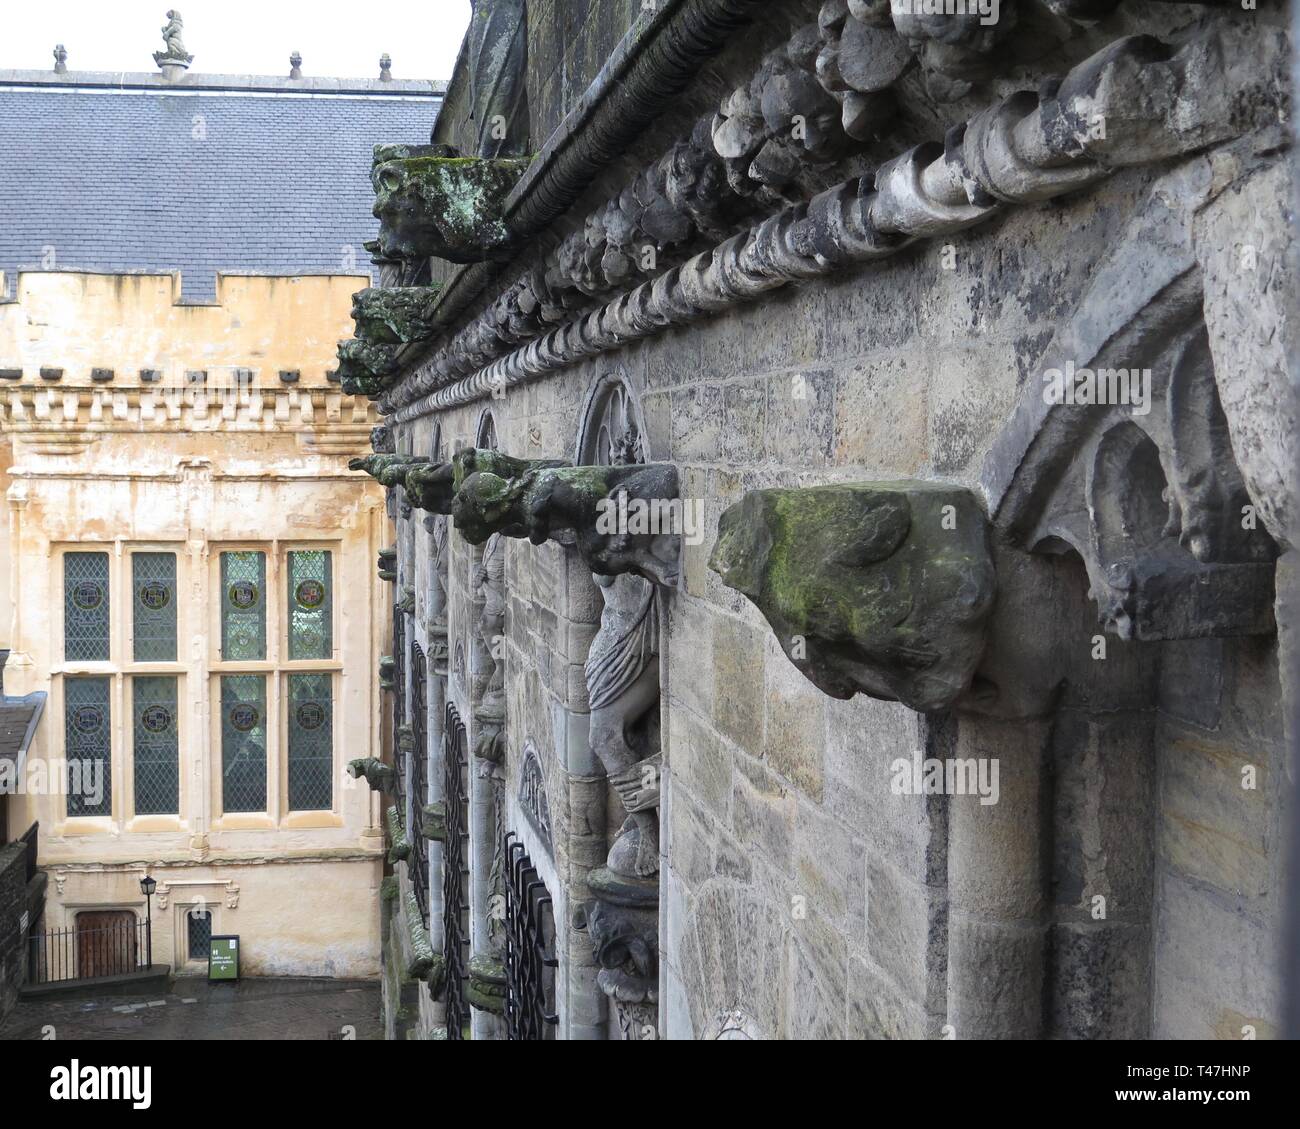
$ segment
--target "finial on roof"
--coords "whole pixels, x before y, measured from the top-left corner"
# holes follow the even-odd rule
[[[68,54],[63,44],[57,44],[53,51],[53,56],[55,60],[54,73],[59,74],[67,74],[67,68],[66,63]]]
[[[385,52],[382,56],[380,62],[381,71],[380,76],[380,81],[392,81],[392,75],[391,71],[392,61],[390,55]]]
[[[167,13],[168,24],[161,30],[167,50],[160,52],[155,52],[153,58],[167,80],[174,80],[184,75],[194,57],[188,53],[183,42],[183,20],[179,10],[171,9]]]
[[[291,70],[289,76],[292,79],[300,79],[303,77],[301,67],[303,60],[301,53],[295,50],[290,56]]]

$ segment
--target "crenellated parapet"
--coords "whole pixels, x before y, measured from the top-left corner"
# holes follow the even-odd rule
[[[384,256],[410,261],[437,257],[458,264],[510,257],[515,251],[504,217],[504,201],[528,165],[528,159],[463,157],[451,146],[380,145],[375,150],[372,177],[376,198],[373,213],[380,221],[379,247]]]

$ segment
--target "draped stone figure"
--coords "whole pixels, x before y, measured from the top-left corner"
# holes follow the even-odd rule
[[[501,740],[505,717],[505,668],[500,652],[504,632],[506,611],[504,541],[500,535],[494,535],[486,544],[482,562],[475,576],[475,584],[484,598],[477,628],[488,665],[485,685],[475,713],[478,724],[478,735],[474,750],[476,757],[496,763],[501,760],[503,749]]]
[[[635,746],[629,738],[633,729],[659,701],[658,632],[657,587],[637,575],[625,574],[615,577],[593,575],[605,600],[600,629],[593,641],[585,668],[591,714],[589,741],[629,814],[610,849],[607,861],[609,869],[624,876],[647,877],[658,872],[659,755]]]
[[[529,125],[526,84],[527,21],[525,0],[472,0],[472,17],[467,36],[473,120],[478,136],[477,154],[482,157],[520,156],[528,152]]]

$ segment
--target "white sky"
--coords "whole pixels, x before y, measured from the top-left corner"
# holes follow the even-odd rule
[[[154,72],[153,52],[163,48],[161,32],[169,6],[177,6],[184,20],[186,50],[196,57],[190,73],[288,75],[290,54],[297,49],[304,56],[303,76],[378,78],[378,59],[386,51],[392,56],[394,79],[449,79],[470,15],[470,0],[0,0],[0,69],[52,69],[54,44],[62,43],[69,53],[68,70]]]

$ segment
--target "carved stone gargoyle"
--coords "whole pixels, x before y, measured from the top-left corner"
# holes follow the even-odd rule
[[[365,340],[350,339],[339,343],[337,353],[339,361],[338,370],[341,389],[345,394],[374,396],[383,392],[401,372],[401,365],[398,359],[399,346],[392,344],[373,344]]]
[[[658,1030],[659,937],[657,903],[658,883],[622,879],[603,867],[590,874],[593,893],[598,899],[584,907],[586,927],[598,967],[597,984],[612,1003],[624,1040],[644,1038],[647,1029]]]
[[[393,656],[386,655],[381,657],[378,666],[379,685],[381,690],[392,691],[395,686],[394,680],[395,676],[396,664]]]
[[[371,178],[376,197],[373,213],[380,221],[379,248],[386,257],[408,260],[437,258],[458,264],[510,258],[516,251],[503,218],[503,204],[529,163],[527,159],[462,157],[453,147],[442,145],[383,145],[375,147]]]
[[[347,771],[353,779],[365,779],[372,790],[384,793],[392,793],[394,785],[394,768],[373,757],[353,759],[347,766]]]
[[[412,287],[371,287],[360,290],[353,296],[352,317],[356,328],[355,337],[374,346],[394,346],[427,340],[435,333],[436,325],[426,313],[442,289],[439,285]]]
[[[407,470],[412,467],[426,464],[428,460],[421,456],[404,455],[387,453],[379,453],[368,456],[349,459],[348,469],[368,474],[383,486],[392,488],[404,484]]]
[[[391,846],[388,856],[389,862],[394,864],[399,861],[404,861],[409,857],[410,847],[402,817],[396,806],[390,806],[387,811],[386,816]]]
[[[535,544],[571,535],[589,571],[609,577],[631,572],[660,585],[675,586],[678,581],[681,544],[682,513],[676,468],[668,463],[627,466],[536,466],[516,476],[505,477],[489,469],[488,452],[462,452],[456,456],[458,488],[452,510],[455,525],[472,544],[482,544],[494,533],[531,540]]]
[[[397,562],[397,554],[395,546],[379,551],[377,559],[379,579],[389,582],[395,582],[397,578],[396,566]]]
[[[822,691],[841,700],[862,693],[924,711],[946,708],[969,686],[985,646],[985,630],[997,588],[986,518],[972,494],[964,489],[918,481],[837,484],[799,489],[754,490],[723,513],[709,566],[729,586],[745,594],[767,618],[788,658]]]
[[[465,998],[473,1007],[498,1015],[503,1015],[505,1010],[507,987],[504,964],[498,956],[487,954],[473,955],[468,963],[468,980],[465,987]]]

